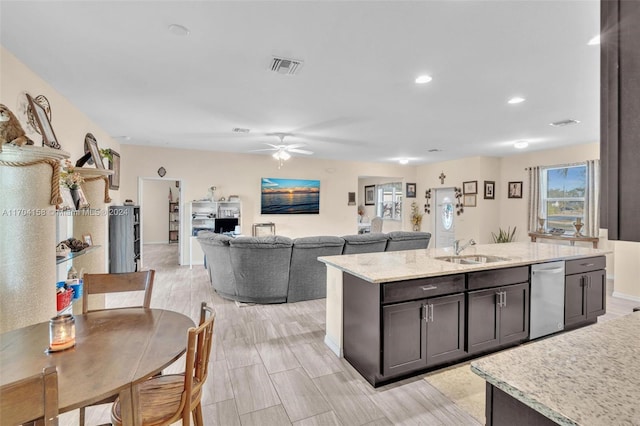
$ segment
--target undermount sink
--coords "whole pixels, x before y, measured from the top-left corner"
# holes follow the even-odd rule
[[[469,255],[447,256],[436,257],[435,259],[449,262],[453,263],[464,264],[480,264],[510,260],[509,258],[487,255],[478,254],[474,255]]]

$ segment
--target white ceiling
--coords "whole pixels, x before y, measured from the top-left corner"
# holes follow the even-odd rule
[[[10,51],[121,143],[247,153],[279,140],[269,132],[292,132],[284,143],[305,143],[304,149],[315,151],[314,157],[382,162],[408,157],[413,165],[478,155],[503,156],[522,152],[512,148],[515,140],[529,139],[531,151],[599,141],[599,47],[586,45],[599,31],[599,1],[289,1],[136,1],[0,1],[0,42]],[[296,77],[268,71],[272,54],[304,60],[304,65]],[[189,27],[189,36],[175,36],[167,28],[174,23]],[[578,126],[552,127],[548,123],[566,119],[580,120]],[[423,72],[434,77],[431,83],[416,86],[414,79]],[[511,106],[506,100],[519,94],[527,101]],[[252,129],[248,134],[232,134],[235,127]]]

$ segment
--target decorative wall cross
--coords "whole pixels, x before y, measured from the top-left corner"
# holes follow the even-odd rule
[[[444,184],[444,179],[445,181],[446,176],[442,171],[438,178],[441,180],[441,184]]]

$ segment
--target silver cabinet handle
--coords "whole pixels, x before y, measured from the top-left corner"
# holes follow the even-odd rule
[[[593,263],[582,263],[581,266],[589,267],[594,266],[596,265]]]
[[[424,319],[426,323],[427,321],[428,323],[427,306],[427,305],[422,305],[421,308],[421,319]]]
[[[496,293],[497,299],[497,306],[500,307],[502,306],[502,292],[498,292]]]
[[[504,291],[502,292],[503,296],[503,305],[501,306],[506,307],[507,305],[507,295],[506,291]]]
[[[430,290],[434,290],[437,289],[437,286],[433,285],[426,285],[428,286],[423,286],[422,289],[424,291]]]
[[[434,318],[434,306],[433,304],[429,304],[429,321],[432,322],[433,322]]]

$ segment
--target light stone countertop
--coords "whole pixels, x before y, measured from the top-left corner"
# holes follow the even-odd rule
[[[534,342],[471,362],[471,370],[498,388],[561,425],[639,425],[640,419],[640,311],[610,321],[596,324],[577,330]]]
[[[458,264],[436,259],[441,256],[450,256],[454,254],[452,248],[430,249],[329,256],[319,257],[318,260],[372,283],[379,283],[438,276],[518,266],[560,260],[564,260],[605,255],[612,252],[607,250],[554,244],[523,242],[515,243],[489,244],[470,246],[463,251],[460,255],[486,255],[504,257],[510,260],[470,265]]]

